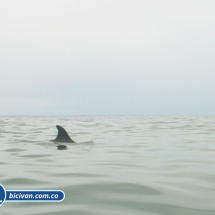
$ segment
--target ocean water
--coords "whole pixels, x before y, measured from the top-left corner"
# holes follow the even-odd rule
[[[73,117],[0,117],[0,183],[8,190],[27,189],[42,190],[46,189],[55,190],[62,190],[66,193],[64,201],[57,203],[13,203],[5,202],[0,208],[0,214],[33,215],[65,215],[69,214],[82,215],[215,215],[215,116],[75,116]],[[55,125],[63,126],[78,144],[57,144],[50,141],[56,137],[57,131]]]

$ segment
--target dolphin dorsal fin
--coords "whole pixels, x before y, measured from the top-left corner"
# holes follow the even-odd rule
[[[61,142],[67,142],[74,143],[76,142],[72,140],[65,129],[59,125],[56,125],[56,126],[58,130],[58,133],[57,137],[52,141]]]

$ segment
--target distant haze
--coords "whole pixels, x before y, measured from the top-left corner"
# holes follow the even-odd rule
[[[135,114],[215,114],[215,0],[209,0],[56,0],[41,0],[23,1],[1,0],[0,6],[0,115],[57,115],[118,114],[122,115]]]

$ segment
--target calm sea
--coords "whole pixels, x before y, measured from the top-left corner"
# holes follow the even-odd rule
[[[76,116],[74,117],[0,117],[0,182],[7,190],[30,189],[39,190],[50,189],[62,190],[66,193],[64,201],[57,203],[12,203],[6,202],[0,208],[0,214],[33,215],[129,215],[215,215],[215,116]],[[57,131],[55,125],[63,126],[78,144],[57,144],[50,141],[56,137]]]

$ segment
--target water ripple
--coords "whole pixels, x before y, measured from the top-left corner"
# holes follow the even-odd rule
[[[214,187],[215,181],[214,167],[215,159],[215,147],[214,143],[215,137],[215,117],[210,116],[78,116],[70,117],[0,117],[0,135],[1,139],[0,158],[0,182],[7,189],[59,189],[65,191],[66,197],[64,201],[60,203],[5,203],[1,208],[1,214],[34,215],[65,215],[69,214],[82,215],[170,215],[215,215],[214,201],[215,191]],[[55,127],[56,123],[64,126],[70,135],[78,142],[85,142],[78,144],[55,144],[49,140],[56,138],[57,131]],[[93,139],[93,142],[87,141]]]

